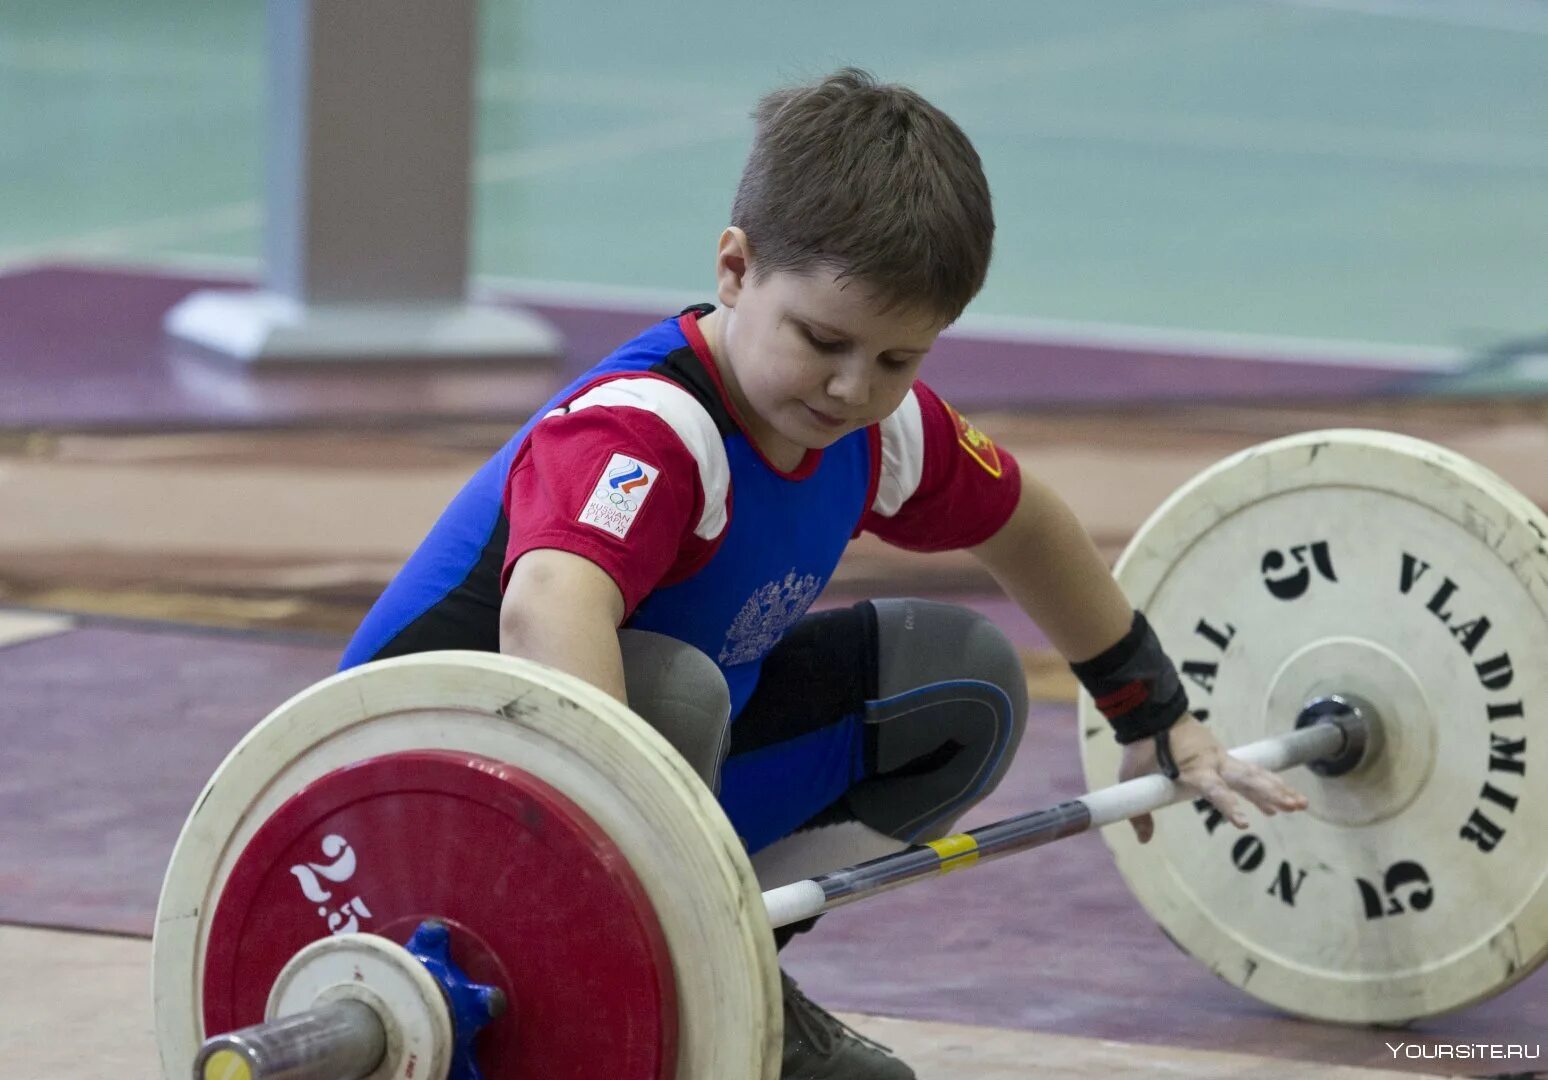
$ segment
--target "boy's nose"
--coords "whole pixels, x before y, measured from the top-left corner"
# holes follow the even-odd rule
[[[831,376],[826,387],[827,392],[833,399],[853,408],[867,404],[869,396],[868,378],[853,366],[847,366]]]

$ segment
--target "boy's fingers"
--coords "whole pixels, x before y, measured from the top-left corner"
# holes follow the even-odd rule
[[[1148,843],[1154,834],[1154,824],[1152,814],[1142,814],[1129,820],[1134,829],[1139,843],[1144,844]]]
[[[1230,787],[1246,796],[1257,808],[1267,813],[1305,809],[1307,805],[1306,797],[1293,788],[1281,777],[1271,771],[1232,759],[1230,765],[1221,770],[1221,774]]]
[[[1307,808],[1307,798],[1287,783],[1275,772],[1232,758],[1226,758],[1220,769],[1220,777],[1235,791],[1240,792],[1255,806],[1265,813],[1277,811],[1295,811]]]
[[[1243,808],[1244,799],[1267,816],[1306,809],[1307,799],[1273,771],[1221,754],[1219,763],[1197,763],[1183,769],[1181,781],[1208,801],[1237,828],[1246,829],[1250,825]],[[1155,833],[1152,815],[1146,814],[1133,818],[1130,822],[1140,843],[1148,843]]]
[[[1247,828],[1249,824],[1242,807],[1243,797],[1266,815],[1303,809],[1308,805],[1305,797],[1290,787],[1276,773],[1228,757],[1219,769],[1201,768],[1197,777],[1184,776],[1184,780],[1189,783],[1237,828]]]
[[[1236,827],[1244,829],[1248,826],[1248,822],[1241,808],[1241,802],[1218,772],[1212,771],[1196,780],[1184,777],[1193,787]]]

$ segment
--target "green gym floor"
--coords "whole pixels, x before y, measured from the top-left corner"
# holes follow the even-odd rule
[[[853,63],[916,87],[951,113],[979,146],[996,196],[1000,240],[987,287],[971,314],[1436,347],[1472,355],[1543,332],[1548,282],[1548,7],[1533,0],[1140,0],[850,4],[821,0],[624,5],[585,0],[562,4],[486,0],[481,17],[474,260],[478,274],[588,286],[703,290],[750,132],[748,112],[761,91]],[[265,81],[263,4],[6,0],[0,20],[0,264],[68,255],[131,260],[256,259],[260,253]]]

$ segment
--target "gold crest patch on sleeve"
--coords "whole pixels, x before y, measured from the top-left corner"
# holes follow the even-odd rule
[[[998,450],[992,440],[974,426],[951,406],[945,405],[956,426],[959,443],[968,454],[993,477],[998,478],[1002,475],[1003,469]]]

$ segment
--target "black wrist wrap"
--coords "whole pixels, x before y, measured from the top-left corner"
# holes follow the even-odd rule
[[[1142,613],[1136,611],[1129,631],[1119,642],[1094,658],[1070,665],[1071,669],[1115,730],[1117,743],[1128,744],[1169,729],[1188,709],[1187,695],[1179,680],[1175,667],[1163,651],[1157,638]]]

